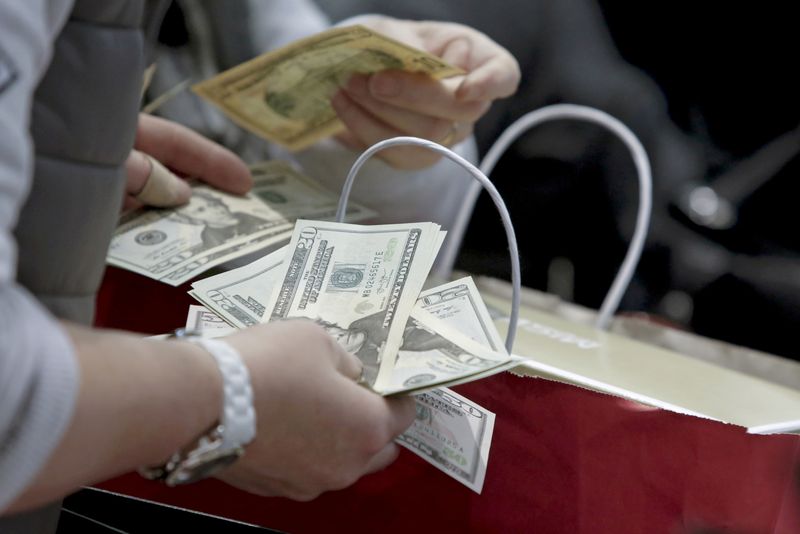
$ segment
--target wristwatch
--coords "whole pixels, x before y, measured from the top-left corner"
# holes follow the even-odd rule
[[[186,329],[179,329],[169,336],[182,339],[201,345],[213,356],[223,377],[224,397],[222,414],[220,420],[190,444],[176,452],[163,465],[140,468],[139,473],[146,478],[161,481],[170,486],[190,483],[207,477],[222,468],[236,461],[244,452],[244,446],[254,439],[256,423],[252,389],[248,370],[237,351],[222,339],[206,339]]]

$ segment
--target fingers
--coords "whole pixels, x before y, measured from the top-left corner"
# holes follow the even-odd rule
[[[395,396],[397,397],[384,398],[390,414],[389,419],[390,421],[388,430],[393,438],[404,432],[414,421],[416,414],[416,407],[414,399],[410,396]]]
[[[127,179],[126,188],[126,193],[139,203],[150,206],[161,207],[177,206],[188,202],[191,195],[191,188],[184,180],[176,176],[159,162],[150,156],[134,150],[130,154],[126,164]]]
[[[459,24],[439,22],[421,22],[419,30],[429,51],[443,58],[446,62],[460,67],[467,71],[453,97],[462,102],[488,101],[509,96],[516,90],[520,79],[520,69],[517,61],[507,50],[479,31]]]
[[[198,178],[212,186],[236,194],[245,194],[252,186],[252,178],[245,163],[232,152],[189,129],[170,121],[141,113],[139,120],[135,148],[152,156],[168,167],[183,175]]]
[[[463,101],[457,98],[455,94],[457,88],[451,79],[441,82],[420,73],[412,73],[394,70],[386,70],[374,74],[369,78],[368,85],[370,95],[378,101],[421,114],[454,122],[471,123],[479,119],[488,109],[488,102],[480,101]]]
[[[344,92],[340,91],[332,98],[332,105],[337,114],[352,135],[350,141],[355,140],[364,147],[389,138],[408,134],[399,131],[376,118],[367,112],[357,104]],[[399,147],[379,152],[379,157],[397,169],[415,170],[425,168],[437,162],[441,156],[429,150],[421,150],[416,147]]]
[[[442,139],[448,132],[452,124],[451,120],[423,114],[410,109],[404,109],[391,104],[380,101],[371,95],[369,87],[369,77],[362,75],[354,75],[348,81],[344,89],[355,102],[371,114],[395,129],[406,134],[433,140]]]
[[[516,60],[507,53],[490,59],[477,67],[466,75],[455,93],[455,98],[462,102],[485,102],[500,98],[505,98],[515,93],[520,80],[520,71]]]
[[[340,373],[356,382],[361,379],[363,369],[363,365],[360,359],[354,355],[342,350],[341,351],[341,356],[338,363],[337,368]]]

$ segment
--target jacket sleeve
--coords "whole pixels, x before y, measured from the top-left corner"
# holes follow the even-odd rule
[[[33,149],[29,134],[30,114],[34,90],[49,61],[53,40],[71,6],[71,2],[58,0],[27,0],[23,2],[3,2],[0,6],[0,514],[32,482],[59,442],[71,418],[78,389],[79,375],[73,347],[55,319],[16,280],[17,250],[13,232],[20,211],[30,187],[33,161]]]

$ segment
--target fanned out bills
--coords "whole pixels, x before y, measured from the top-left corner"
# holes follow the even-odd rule
[[[245,328],[262,322],[267,303],[281,274],[281,267],[288,248],[283,247],[245,266],[194,282],[189,294],[215,313],[225,321],[236,328]]]
[[[394,441],[412,452],[477,493],[481,492],[487,467],[495,418],[495,414],[464,397],[446,388],[440,388],[415,395],[416,415],[414,423]],[[466,278],[426,292],[438,301],[434,306],[448,316],[446,320],[452,325],[473,326],[488,318],[488,314],[479,316],[471,314],[484,306],[481,301],[474,301],[478,306],[465,305],[478,293],[465,294],[464,290],[474,286],[471,279]],[[217,315],[203,306],[191,305],[185,327],[206,337],[221,337],[234,332],[236,328],[228,324]],[[482,339],[488,348],[492,342],[499,341],[499,335],[490,321],[480,328],[472,330],[474,340]],[[451,301],[438,300],[443,294],[451,297]],[[424,300],[423,296],[418,302],[418,307]]]
[[[298,172],[290,164],[279,161],[269,161],[251,166],[254,183],[253,190],[244,196],[236,196],[202,185],[195,186],[189,203],[183,206],[167,209],[143,209],[126,216],[117,229],[111,242],[107,258],[108,263],[175,286],[179,285],[220,264],[287,241],[291,235],[295,220],[302,217],[318,219],[334,219],[338,197],[316,182]],[[348,220],[357,221],[374,216],[375,212],[352,202],[347,214]]]
[[[278,282],[274,288],[263,318],[264,322],[292,318],[308,318],[323,326],[345,349],[354,354],[362,361],[366,383],[377,392],[382,392],[389,379],[393,363],[403,341],[404,328],[430,270],[443,238],[439,225],[431,223],[376,225],[359,225],[298,220],[284,260]]]
[[[443,385],[453,385],[489,376],[517,365],[516,360],[507,355],[503,343],[471,278],[465,278],[422,292],[418,297],[402,330],[402,340],[396,354],[383,364],[387,367],[384,383],[372,388],[383,395],[424,391]],[[225,321],[240,329],[265,320],[266,300],[264,295],[271,295],[283,274],[282,261],[289,251],[288,246],[241,268],[195,282],[190,294]],[[363,347],[372,348],[369,327],[374,327],[373,314],[362,314],[355,319],[340,318],[320,320],[312,315],[290,315],[314,318],[349,350],[365,360]],[[310,274],[305,280],[317,281],[320,273]],[[356,309],[361,301],[354,301],[349,307]]]
[[[200,335],[205,338],[212,338],[223,337],[233,333],[237,330],[212,311],[203,306],[190,304],[185,327],[187,331]]]
[[[496,352],[464,335],[444,321],[439,320],[421,308],[414,308],[404,330],[402,344],[393,362],[388,365],[388,378],[375,390],[384,395],[419,392],[443,385],[455,385],[490,376],[518,365],[517,360],[504,352]]]
[[[389,69],[423,73],[439,79],[465,73],[459,68],[449,65],[437,57],[394,40],[362,25],[335,28],[292,43],[282,48],[269,52],[193,86],[194,91],[220,108],[237,124],[269,140],[280,144],[291,150],[300,150],[343,129],[330,102],[331,98],[353,73],[369,74]]]

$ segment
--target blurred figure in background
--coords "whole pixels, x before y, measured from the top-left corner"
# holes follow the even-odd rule
[[[800,248],[792,222],[800,148],[800,90],[787,56],[796,48],[794,24],[800,7],[771,1],[761,6],[700,6],[687,2],[638,5],[609,1],[505,2],[502,8],[475,0],[394,3],[383,0],[318,0],[334,20],[367,10],[407,17],[456,20],[482,30],[512,52],[521,63],[522,81],[517,96],[494,107],[476,129],[482,154],[509,123],[530,110],[557,102],[585,104],[607,111],[627,124],[641,139],[652,161],[654,180],[654,210],[647,249],[622,308],[656,312],[699,333],[799,359],[791,334],[800,317]],[[633,166],[624,147],[597,126],[570,122],[543,124],[522,138],[498,165],[492,177],[509,205],[521,243],[524,283],[591,307],[598,307],[622,258],[632,229],[637,190]],[[491,237],[502,231],[490,202],[479,200],[460,260],[462,269],[508,278],[506,251]]]
[[[157,113],[187,125],[232,149],[248,162],[272,158],[292,159],[308,174],[338,192],[352,163],[363,149],[383,139],[399,135],[411,135],[451,144],[456,152],[474,161],[477,156],[472,132],[474,123],[486,113],[494,100],[514,93],[520,77],[516,61],[506,50],[470,27],[446,23],[421,23],[376,16],[358,16],[342,24],[364,24],[394,38],[437,55],[468,72],[467,77],[434,84],[422,83],[412,75],[396,72],[396,80],[378,73],[367,80],[357,76],[334,99],[334,107],[348,129],[347,134],[322,142],[294,155],[241,129],[219,111],[187,90],[159,107]],[[328,28],[329,20],[312,1],[209,0],[198,2],[176,2],[171,5],[160,31],[156,70],[148,94],[153,99],[188,79],[197,82],[275,48]],[[406,222],[414,220],[432,220],[449,229],[471,178],[450,162],[443,161],[425,149],[400,148],[384,151],[368,162],[354,188],[352,197],[379,211],[379,222]],[[398,81],[391,89],[382,82]]]

